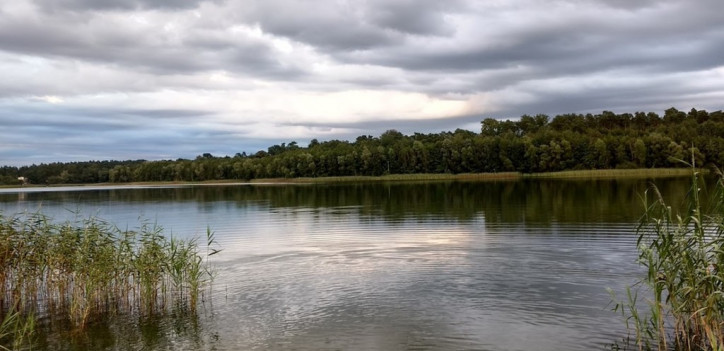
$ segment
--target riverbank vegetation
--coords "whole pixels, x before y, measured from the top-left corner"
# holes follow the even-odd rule
[[[494,181],[517,180],[529,178],[562,179],[580,178],[585,179],[657,178],[690,176],[691,170],[680,168],[638,168],[636,169],[610,169],[588,170],[577,170],[539,173],[503,172],[491,173],[466,173],[450,174],[446,173],[430,174],[399,174],[374,176],[314,177],[258,179],[253,179],[250,183],[333,183],[356,182],[370,182],[417,181]],[[703,173],[709,173],[709,169],[699,169]]]
[[[233,156],[217,157],[207,153],[192,160],[184,159],[160,161],[99,161],[44,164],[20,167],[0,167],[0,184],[19,185],[19,176],[34,184],[74,184],[176,181],[245,180],[272,178],[371,176],[410,174],[446,174],[516,172],[527,174],[571,170],[581,170],[683,167],[674,159],[682,159],[693,152],[698,165],[724,164],[724,112],[691,109],[688,113],[670,107],[662,116],[652,112],[583,114],[558,115],[551,119],[548,115],[522,116],[516,121],[489,118],[482,121],[480,133],[460,129],[450,132],[404,135],[392,129],[377,137],[362,134],[353,141],[311,141],[307,147],[300,146],[294,141],[273,146],[253,154],[239,153]]]
[[[124,313],[139,315],[151,315],[163,312],[171,308],[179,308],[195,311],[206,287],[210,286],[212,275],[207,258],[215,253],[213,232],[207,231],[207,252],[203,253],[196,240],[185,240],[163,236],[161,228],[151,224],[144,224],[137,230],[122,230],[95,217],[66,223],[53,223],[41,213],[19,217],[0,217],[0,316],[5,316],[0,333],[0,345],[11,345],[26,341],[34,326],[34,316],[43,316],[52,320],[61,319],[76,329],[84,329],[87,325],[113,314]]]
[[[649,178],[684,177],[691,174],[691,169],[681,168],[641,168],[639,169],[609,169],[587,170],[577,170],[553,172],[525,174],[521,176],[525,178],[566,179],[576,178],[591,179],[611,179],[634,178]],[[699,169],[698,171],[704,174],[709,174],[709,169]]]
[[[724,178],[719,178],[712,204],[703,201],[700,192],[703,184],[695,171],[688,196],[686,213],[676,214],[654,187],[650,191],[654,201],[646,204],[646,211],[638,231],[639,262],[647,268],[647,276],[639,283],[646,288],[647,304],[645,308],[637,307],[638,291],[629,289],[627,299],[616,303],[615,310],[619,311],[626,317],[627,325],[634,331],[633,340],[638,350],[724,350]]]

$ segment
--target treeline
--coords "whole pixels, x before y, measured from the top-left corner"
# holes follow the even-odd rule
[[[17,184],[21,176],[36,184],[154,181],[201,181],[210,180],[339,176],[376,176],[388,174],[433,173],[475,173],[513,171],[529,173],[584,169],[683,167],[676,159],[689,159],[693,153],[698,165],[724,165],[724,113],[692,109],[687,113],[670,107],[662,116],[652,112],[642,112],[617,114],[607,111],[597,114],[563,114],[550,119],[548,115],[522,116],[517,121],[489,119],[482,120],[480,133],[459,129],[453,132],[405,135],[391,129],[378,137],[363,135],[352,141],[335,140],[320,142],[315,139],[306,147],[300,147],[296,142],[282,143],[251,155],[238,152],[235,156],[217,157],[205,153],[193,160],[182,159],[163,161],[116,161],[57,163],[19,167],[0,167],[0,183]]]

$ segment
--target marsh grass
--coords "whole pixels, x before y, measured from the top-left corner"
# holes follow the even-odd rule
[[[255,179],[250,182],[253,183],[300,183],[304,184],[309,183],[338,183],[361,182],[387,182],[410,181],[445,181],[468,180],[516,180],[521,178],[521,173],[515,172],[500,172],[498,173],[461,173],[457,174],[441,173],[411,174],[394,174],[378,176],[359,176],[317,177],[283,178]]]
[[[646,211],[637,230],[638,236],[639,261],[646,269],[646,277],[636,287],[627,289],[627,298],[624,302],[615,300],[614,310],[622,313],[626,318],[627,325],[634,333],[632,341],[639,350],[724,350],[724,185],[722,175],[718,171],[719,179],[711,203],[705,203],[701,196],[702,184],[699,173],[694,170],[687,200],[687,208],[684,214],[676,214],[664,200],[656,188],[652,187],[645,196]],[[638,306],[638,289],[645,286],[647,291],[646,308]]]
[[[15,326],[33,327],[28,320],[35,314],[66,318],[74,328],[83,329],[90,323],[111,314],[124,313],[147,315],[163,312],[172,307],[187,307],[194,311],[197,307],[198,297],[210,283],[213,276],[208,257],[218,253],[212,231],[207,231],[207,250],[203,252],[195,239],[186,240],[164,236],[161,227],[144,222],[138,230],[122,230],[96,217],[56,224],[43,214],[37,213],[31,215],[7,217],[0,215],[0,316],[6,316],[1,332],[4,339],[24,340],[26,334]]]
[[[559,179],[613,179],[632,178],[636,179],[647,178],[683,177],[691,174],[691,169],[683,168],[640,168],[638,169],[610,169],[588,170],[575,170],[539,173],[502,172],[494,173],[470,173],[450,174],[446,173],[434,174],[395,174],[379,176],[347,176],[331,177],[254,179],[249,183],[335,183],[358,182],[385,182],[408,181],[501,181],[518,180],[528,178]],[[700,169],[699,172],[706,173],[706,169]]]
[[[25,345],[29,345],[35,332],[35,319],[33,314],[24,316],[18,311],[14,309],[10,309],[0,323],[0,350],[15,350],[20,349]]]
[[[641,168],[639,169],[611,169],[589,170],[575,170],[554,172],[525,174],[524,177],[529,178],[564,179],[572,178],[595,179],[609,179],[632,178],[653,178],[676,177],[681,177],[691,175],[691,168]],[[701,168],[700,173],[704,173],[708,171]]]

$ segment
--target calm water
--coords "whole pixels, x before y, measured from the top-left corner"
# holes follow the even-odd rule
[[[642,272],[635,262],[635,236],[632,231],[643,208],[639,197],[650,183],[646,180],[591,181],[538,180],[502,182],[457,182],[336,185],[257,185],[118,188],[0,190],[0,210],[5,214],[39,210],[59,220],[95,215],[132,229],[144,221],[156,222],[175,236],[189,237],[204,234],[208,225],[225,251],[214,257],[218,273],[213,292],[197,317],[179,313],[158,319],[115,318],[94,326],[90,335],[78,336],[56,328],[42,338],[49,349],[202,349],[235,350],[249,349],[312,350],[567,350],[600,349],[626,335],[620,317],[609,311],[607,287],[622,292],[625,285],[633,283]],[[687,187],[687,178],[655,181],[672,204],[681,203]]]

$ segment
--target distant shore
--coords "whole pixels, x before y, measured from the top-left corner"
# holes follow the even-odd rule
[[[47,185],[29,184],[22,186],[2,185],[0,189],[56,187],[127,187],[190,185],[251,185],[274,184],[310,184],[333,183],[374,182],[423,181],[511,181],[529,178],[548,179],[592,179],[653,178],[678,177],[691,175],[691,169],[685,168],[646,168],[644,169],[613,169],[591,170],[577,170],[528,174],[516,172],[481,173],[443,174],[398,174],[378,176],[307,177],[293,178],[272,178],[245,180],[232,179],[228,180],[217,180],[197,182],[175,181],[112,183],[71,184],[53,184]],[[710,172],[705,169],[699,169],[701,173],[706,174]]]

